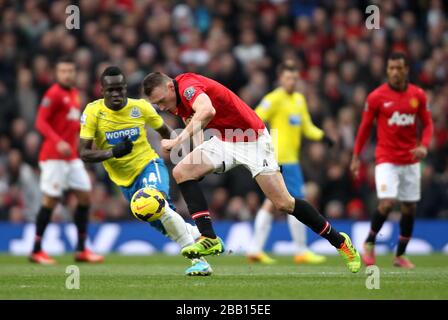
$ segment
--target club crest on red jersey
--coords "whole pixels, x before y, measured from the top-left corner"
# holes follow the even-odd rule
[[[192,99],[195,93],[195,91],[194,87],[189,87],[185,89],[183,94],[184,96],[188,101]]]
[[[51,99],[47,97],[44,97],[42,100],[41,105],[42,107],[46,107],[45,108],[50,106],[51,104]]]
[[[410,99],[410,103],[409,101],[411,107],[413,108],[417,108],[419,104],[419,102],[417,98],[414,97]]]

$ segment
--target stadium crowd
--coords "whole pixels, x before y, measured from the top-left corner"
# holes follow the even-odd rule
[[[307,97],[309,111],[315,124],[331,133],[337,140],[336,146],[330,149],[320,142],[304,142],[301,162],[305,177],[307,198],[329,218],[367,219],[376,205],[374,178],[374,138],[363,152],[363,165],[360,179],[355,181],[350,174],[349,165],[354,139],[367,94],[385,80],[385,59],[392,50],[404,51],[409,55],[411,72],[410,81],[424,87],[429,98],[435,129],[428,158],[422,163],[422,196],[417,213],[420,218],[448,218],[448,7],[440,0],[423,1],[277,0],[266,1],[198,0],[176,1],[148,0],[12,1],[0,0],[0,219],[14,222],[33,221],[40,202],[38,155],[41,139],[34,127],[36,112],[43,93],[53,83],[52,64],[58,56],[70,54],[75,58],[78,68],[77,86],[81,93],[82,105],[101,96],[98,75],[109,65],[119,65],[127,76],[129,96],[139,97],[142,78],[150,71],[162,71],[172,76],[184,72],[197,72],[215,79],[230,88],[254,109],[263,95],[275,86],[277,64],[287,58],[295,60],[300,67],[301,80],[297,89]],[[251,220],[262,202],[261,193],[245,168],[237,168],[224,175],[212,175],[202,180],[214,219]],[[100,164],[87,166],[93,182],[91,221],[105,221],[131,219],[126,201],[109,180]],[[369,30],[365,24],[365,7],[376,3],[380,9],[380,29]],[[56,221],[68,221],[75,206],[75,198],[69,194],[53,216]],[[66,29],[66,7],[74,3],[80,8],[80,29]],[[172,195],[181,214],[190,217],[176,187],[172,182]],[[183,126],[179,120],[168,114],[162,114],[171,127]],[[150,140],[159,151],[159,136],[154,132],[148,132]]]

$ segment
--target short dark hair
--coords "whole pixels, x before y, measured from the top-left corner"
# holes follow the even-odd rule
[[[100,77],[101,84],[104,85],[104,78],[107,76],[117,76],[122,75],[124,80],[125,78],[125,77],[123,73],[119,67],[115,66],[108,66],[102,73]]]
[[[165,83],[170,80],[172,79],[165,74],[160,72],[154,72],[149,74],[144,78],[143,83],[143,91],[145,95],[149,97],[154,89],[155,88]]]
[[[75,64],[75,61],[72,56],[68,55],[64,55],[59,57],[58,57],[55,63],[55,65],[58,65],[60,63],[68,63]]]
[[[397,51],[393,51],[395,52],[390,53],[387,60],[398,60],[402,59],[404,60],[405,66],[409,66],[409,61],[407,55],[403,52]]]
[[[278,65],[277,70],[277,74],[279,75],[284,71],[298,72],[298,67],[296,63],[291,59],[287,59]]]

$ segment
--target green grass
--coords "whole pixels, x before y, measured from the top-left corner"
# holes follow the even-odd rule
[[[215,272],[212,277],[187,277],[182,274],[189,261],[179,256],[154,255],[150,256],[128,256],[108,255],[103,265],[92,265],[78,264],[80,268],[80,290],[69,290],[65,288],[66,276],[65,267],[74,263],[71,255],[56,257],[59,263],[57,266],[43,266],[31,264],[23,257],[0,255],[0,299],[395,299],[448,299],[448,255],[434,254],[430,256],[419,256],[411,257],[417,268],[412,271],[402,270],[391,266],[392,256],[380,256],[377,263],[381,270],[379,290],[367,290],[365,284],[367,275],[364,268],[357,274],[352,274],[346,270],[338,256],[330,257],[326,264],[318,266],[298,266],[293,264],[291,257],[278,257],[278,264],[270,266],[247,264],[243,256],[222,256],[209,258]]]

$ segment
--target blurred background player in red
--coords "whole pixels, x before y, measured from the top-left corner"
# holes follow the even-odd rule
[[[421,176],[420,161],[426,157],[433,130],[433,125],[431,115],[424,90],[408,82],[409,64],[405,55],[399,52],[393,52],[387,60],[387,83],[383,84],[374,90],[368,95],[360,126],[357,134],[351,164],[351,171],[357,177],[359,173],[360,163],[359,155],[370,134],[371,127],[376,118],[377,124],[377,135],[375,181],[379,204],[371,220],[371,228],[364,245],[363,262],[367,265],[375,265],[375,257],[374,248],[377,235],[397,201],[401,204],[400,234],[396,254],[394,261],[394,266],[410,269],[415,267],[409,260],[403,256],[412,234],[417,204],[421,197],[420,184]],[[422,137],[418,140],[417,119],[422,123]]]
[[[77,149],[80,124],[80,104],[78,91],[74,86],[76,78],[76,67],[74,62],[69,56],[58,59],[55,68],[56,82],[46,92],[40,104],[35,126],[44,139],[39,155],[39,165],[41,169],[40,186],[43,196],[40,209],[36,221],[36,233],[33,250],[29,258],[33,262],[43,264],[56,264],[55,260],[48,256],[42,249],[42,240],[45,230],[51,219],[52,213],[66,189],[73,190],[78,202],[74,217],[74,221],[78,231],[78,242],[76,247],[75,260],[79,262],[103,262],[103,257],[95,254],[85,247],[90,203],[91,182],[83,163],[79,158]]]

